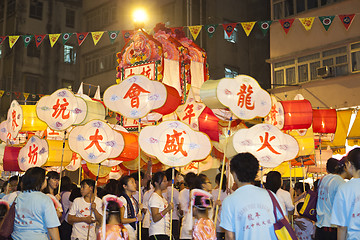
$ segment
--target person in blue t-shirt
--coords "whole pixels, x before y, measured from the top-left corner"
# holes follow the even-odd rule
[[[19,194],[15,200],[15,214],[14,229],[11,236],[13,240],[32,239],[42,240],[49,239],[49,235],[52,240],[60,240],[58,229],[60,223],[53,203],[49,196],[48,196],[40,191],[46,187],[45,170],[39,167],[35,167],[28,169],[22,179],[22,193]]]
[[[326,167],[329,174],[324,177],[320,180],[320,184],[318,190],[318,197],[316,209],[317,211],[317,217],[315,239],[318,240],[337,240],[337,228],[330,223],[331,213],[335,196],[338,190],[341,185],[345,184],[344,179],[350,179],[351,177],[350,173],[347,170],[345,163],[346,159],[344,157],[340,162],[336,159],[331,158],[327,160],[327,165]]]
[[[251,184],[255,180],[259,167],[259,162],[251,153],[241,153],[232,158],[230,165],[230,169],[238,188],[234,193],[229,196],[223,201],[220,227],[225,228],[225,239],[233,240],[234,239],[241,240],[239,239],[247,240],[258,239],[277,240],[274,228],[275,219],[273,211],[273,204],[269,194],[272,194],[277,199],[274,194]]]
[[[339,187],[338,191],[335,197],[334,202],[332,209],[331,220],[331,224],[338,225],[337,240],[353,240],[360,239],[360,173],[360,148],[355,148],[348,153],[347,159],[346,166],[348,170],[353,177],[351,180]]]

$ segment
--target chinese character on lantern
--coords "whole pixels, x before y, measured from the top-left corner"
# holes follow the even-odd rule
[[[142,93],[150,93],[150,92],[144,89],[137,84],[135,83],[134,82],[127,92],[123,98],[123,99],[130,98],[131,100],[131,107],[134,108],[138,108],[140,104],[139,99],[139,95]]]
[[[251,96],[253,92],[251,85],[248,86],[248,87],[244,84],[242,84],[240,88],[240,91],[236,94],[239,95],[238,103],[237,105],[241,107],[239,108],[243,108],[245,104],[246,109],[251,110],[255,109],[254,108],[254,104],[252,101]]]
[[[180,137],[183,133],[186,134],[186,132],[185,131],[181,132],[177,132],[177,131],[173,129],[174,134],[170,135],[171,134],[166,134],[167,138],[163,152],[166,153],[171,153],[173,152],[175,156],[178,152],[181,152],[185,157],[187,156],[187,152],[182,148],[184,143],[184,138],[180,138]]]
[[[32,147],[31,145],[29,148],[28,158],[29,156],[29,162],[30,164],[34,164],[34,166],[37,162],[38,154],[38,145],[37,147],[34,143]],[[33,150],[32,148],[33,146]]]
[[[268,148],[272,153],[276,154],[280,154],[279,152],[275,151],[275,149],[271,146],[270,142],[275,139],[277,138],[274,136],[270,137],[270,140],[269,137],[269,132],[265,132],[265,139],[263,136],[259,136],[261,142],[263,145],[256,151],[259,151],[265,148]]]
[[[96,129],[95,134],[96,135],[91,135],[89,138],[89,140],[93,141],[83,150],[86,150],[90,148],[94,145],[95,145],[99,152],[103,152],[103,153],[105,152],[101,147],[98,141],[101,140],[103,140],[103,136],[102,135],[98,135],[99,133],[99,129]]]
[[[63,102],[65,103],[60,104],[60,99],[57,99],[57,101],[55,105],[53,106],[54,114],[53,112],[52,117],[57,118],[61,115],[61,118],[64,119],[69,119],[70,115],[70,112],[69,112],[65,115],[66,108],[69,104],[66,99],[67,98],[63,98]]]
[[[278,124],[277,119],[277,115],[279,112],[278,113],[275,103],[271,108],[270,112],[270,116],[272,124],[276,126]]]
[[[188,118],[189,122],[190,125],[191,123],[191,118],[195,116],[194,110],[193,109],[194,105],[192,104],[188,104],[186,108],[185,109],[185,116],[181,119],[184,120]]]
[[[12,127],[14,131],[17,126],[18,128],[18,125],[16,121],[16,112],[14,109],[12,112]]]

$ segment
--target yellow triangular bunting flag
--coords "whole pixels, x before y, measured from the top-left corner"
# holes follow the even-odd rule
[[[5,91],[4,90],[0,90],[0,99],[2,97]]]
[[[51,45],[52,48],[57,41],[61,34],[48,34],[50,43]]]
[[[312,27],[315,17],[309,17],[307,18],[299,18],[299,20],[302,24],[307,32],[308,31],[312,28]]]
[[[8,36],[9,40],[9,44],[10,48],[12,48],[20,36]]]
[[[194,26],[188,26],[189,29],[192,36],[195,41],[200,32],[202,28],[202,25],[198,25]]]
[[[94,44],[96,46],[99,41],[101,38],[104,32],[91,32]]]
[[[30,94],[31,93],[23,93],[23,95],[25,99],[25,102],[27,100]],[[50,35],[50,34],[49,33],[49,35]]]
[[[249,36],[253,28],[256,23],[256,21],[252,22],[241,22],[241,24],[247,36]]]

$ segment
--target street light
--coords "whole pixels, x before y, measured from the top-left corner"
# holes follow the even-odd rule
[[[147,20],[148,19],[146,11],[143,9],[136,9],[133,13],[133,19],[135,26],[136,29],[140,29],[144,28],[145,23]]]

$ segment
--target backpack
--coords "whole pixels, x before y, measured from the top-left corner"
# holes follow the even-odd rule
[[[300,214],[309,219],[316,222],[317,220],[317,213],[316,209],[318,196],[318,189],[320,188],[321,180],[320,180],[318,184],[318,187],[316,191],[310,190],[307,191],[305,196],[304,203],[302,207],[299,212]]]

